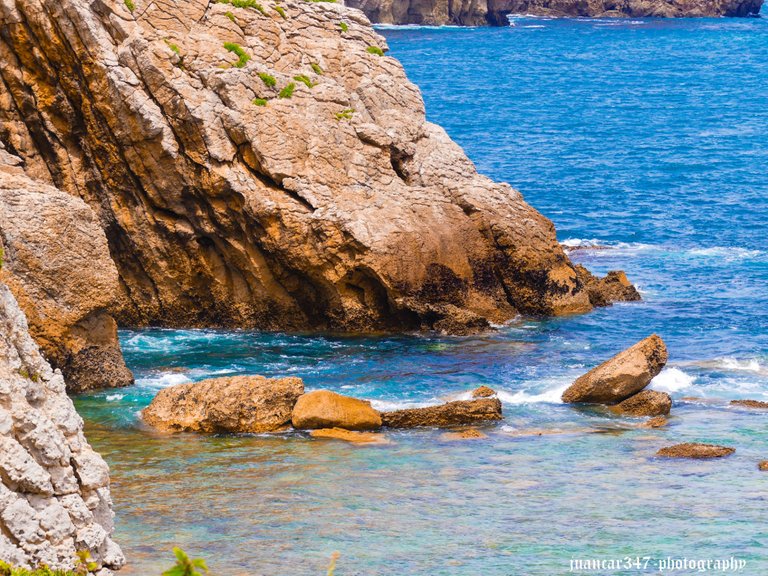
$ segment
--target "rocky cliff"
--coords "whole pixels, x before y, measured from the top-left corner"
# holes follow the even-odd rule
[[[117,337],[117,326],[109,311],[118,294],[119,287],[117,270],[110,256],[105,235],[91,209],[80,199],[25,177],[19,166],[20,162],[0,148],[0,235],[0,248],[3,252],[4,265],[0,271],[0,279],[10,287],[28,319],[30,332],[41,347],[48,361],[64,372],[69,391],[80,391],[103,387],[128,385],[134,381],[123,360]]]
[[[53,568],[72,569],[79,550],[88,550],[100,568],[98,574],[105,576],[124,562],[120,548],[111,540],[112,520],[108,466],[87,443],[82,431],[83,423],[66,394],[62,372],[53,371],[28,333],[26,319],[7,286],[0,284],[0,559],[18,566],[33,567],[44,564]]]
[[[25,173],[82,198],[97,212],[119,272],[121,291],[118,321],[132,325],[253,327],[267,329],[383,330],[432,328],[461,333],[523,313],[552,315],[588,311],[592,306],[584,283],[556,241],[553,224],[525,203],[517,191],[478,175],[472,163],[438,126],[426,122],[422,98],[397,61],[382,54],[388,47],[361,12],[332,3],[263,0],[183,1],[0,0],[0,141],[23,161]]]
[[[764,0],[470,0],[459,2],[448,0],[346,0],[347,5],[363,10],[373,22],[392,24],[451,25],[480,26],[484,25],[507,26],[509,22],[507,17],[512,14],[552,17],[709,17],[725,16],[742,17],[758,15]]]

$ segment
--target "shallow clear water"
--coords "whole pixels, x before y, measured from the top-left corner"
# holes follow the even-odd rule
[[[423,91],[429,116],[464,147],[481,172],[516,185],[528,200],[556,223],[561,241],[574,246],[602,245],[610,249],[573,251],[572,257],[598,272],[623,267],[642,290],[644,303],[619,305],[583,316],[542,321],[522,319],[492,335],[472,338],[402,337],[367,338],[153,330],[121,333],[125,354],[139,381],[134,388],[101,392],[75,400],[88,425],[89,438],[112,465],[118,539],[132,562],[126,574],[156,575],[176,543],[205,558],[219,575],[321,575],[333,550],[341,553],[336,575],[552,575],[569,573],[570,559],[639,556],[703,559],[735,556],[749,562],[741,574],[768,574],[766,515],[768,476],[757,471],[757,460],[768,458],[768,414],[730,408],[725,401],[736,398],[768,399],[768,248],[765,242],[768,201],[768,20],[562,21],[521,19],[508,29],[386,29],[391,50]],[[388,447],[358,447],[292,435],[267,437],[163,437],[141,427],[136,414],[162,385],[234,373],[301,376],[309,389],[323,387],[374,400],[380,406],[431,404],[485,383],[501,391],[506,421],[486,429],[487,440],[448,443],[434,430],[393,433]],[[631,429],[634,421],[559,404],[559,393],[574,377],[654,330],[667,340],[672,361],[652,386],[670,391],[676,400],[670,427],[658,430]],[[652,458],[658,447],[682,441],[714,441],[738,448],[730,459],[710,462],[668,462]],[[595,570],[592,574],[637,574],[644,570]],[[530,430],[560,431],[566,434],[524,435]]]

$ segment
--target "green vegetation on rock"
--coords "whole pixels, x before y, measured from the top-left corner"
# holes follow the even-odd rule
[[[283,7],[276,5],[275,7],[274,5],[274,9],[283,19],[287,19],[287,15]]]
[[[351,108],[348,108],[336,113],[335,116],[337,120],[347,119],[345,120],[347,120],[351,119],[353,114],[354,114],[355,110]]]
[[[266,106],[268,102],[268,100],[263,98],[257,98],[253,99],[252,103],[257,106]]]
[[[339,23],[339,26],[342,32],[347,32],[349,28],[348,24],[345,22],[343,21]]]
[[[296,75],[293,79],[306,85],[310,89],[314,87],[315,85],[308,76],[304,75]]]
[[[311,63],[310,65],[312,69],[315,73],[319,75],[323,75],[324,73],[323,69],[316,63]]]
[[[224,15],[234,23],[235,21],[235,17],[233,13],[229,11],[227,11]]]
[[[276,87],[276,79],[271,75],[267,73],[262,72],[257,74],[266,86],[271,87]]]
[[[225,42],[224,47],[227,51],[231,52],[238,56],[238,61],[233,65],[238,68],[243,68],[251,58],[239,44],[231,42]]]
[[[124,0],[124,3],[127,8],[130,12],[133,12],[135,9],[135,5],[133,1],[134,0]]]
[[[376,55],[380,56],[384,56],[384,52],[380,47],[376,46],[368,46],[366,49],[367,52]]]
[[[291,98],[295,89],[296,85],[293,83],[289,83],[279,92],[278,97],[282,99],[287,99]]]

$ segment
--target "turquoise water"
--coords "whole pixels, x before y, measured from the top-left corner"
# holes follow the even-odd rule
[[[740,558],[748,563],[739,574],[766,575],[768,475],[757,472],[756,461],[768,458],[768,414],[728,407],[729,398],[768,399],[768,253],[765,215],[768,208],[768,20],[562,21],[518,19],[510,29],[386,29],[391,50],[423,92],[429,116],[464,147],[481,172],[516,185],[530,202],[555,222],[561,241],[575,248],[571,257],[598,272],[623,267],[640,288],[645,302],[619,305],[583,316],[550,320],[521,319],[491,335],[467,338],[401,336],[376,338],[154,330],[120,333],[127,360],[137,377],[137,386],[77,398],[91,440],[112,465],[118,539],[131,561],[126,574],[156,575],[176,543],[205,558],[219,575],[322,575],[332,552],[341,552],[336,575],[413,575],[490,576],[659,573],[657,560]],[[163,385],[243,372],[301,376],[309,389],[322,387],[373,400],[380,408],[438,402],[485,383],[497,389],[504,403],[505,422],[485,428],[486,440],[448,442],[433,430],[390,433],[390,446],[358,447],[296,434],[248,437],[160,436],[140,426],[136,414]],[[675,400],[670,427],[653,430],[632,428],[638,421],[560,405],[559,394],[576,376],[654,330],[668,342],[671,361],[652,386],[669,391]],[[652,456],[659,447],[682,441],[709,441],[737,447],[736,455],[720,462],[659,461]],[[609,559],[650,556],[648,567],[570,572],[571,559]]]

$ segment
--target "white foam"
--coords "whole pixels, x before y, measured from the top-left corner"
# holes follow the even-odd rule
[[[672,393],[688,388],[695,382],[696,377],[688,374],[678,368],[673,367],[665,369],[652,380],[649,387],[658,391],[662,391]]]
[[[558,404],[562,403],[561,396],[570,384],[564,384],[537,394],[532,394],[524,390],[512,393],[501,390],[497,392],[498,397],[503,403],[517,405],[521,404],[546,403]]]
[[[110,402],[122,400],[124,398],[124,394],[110,394],[105,397],[106,401]]]
[[[719,362],[722,367],[727,370],[752,372],[757,373],[761,373],[765,372],[765,367],[761,365],[757,359],[750,359],[740,360],[735,358],[727,357],[720,360]]]
[[[156,388],[163,388],[178,384],[187,383],[192,381],[186,374],[180,373],[164,373],[155,377],[138,379],[137,384],[144,386]]]

